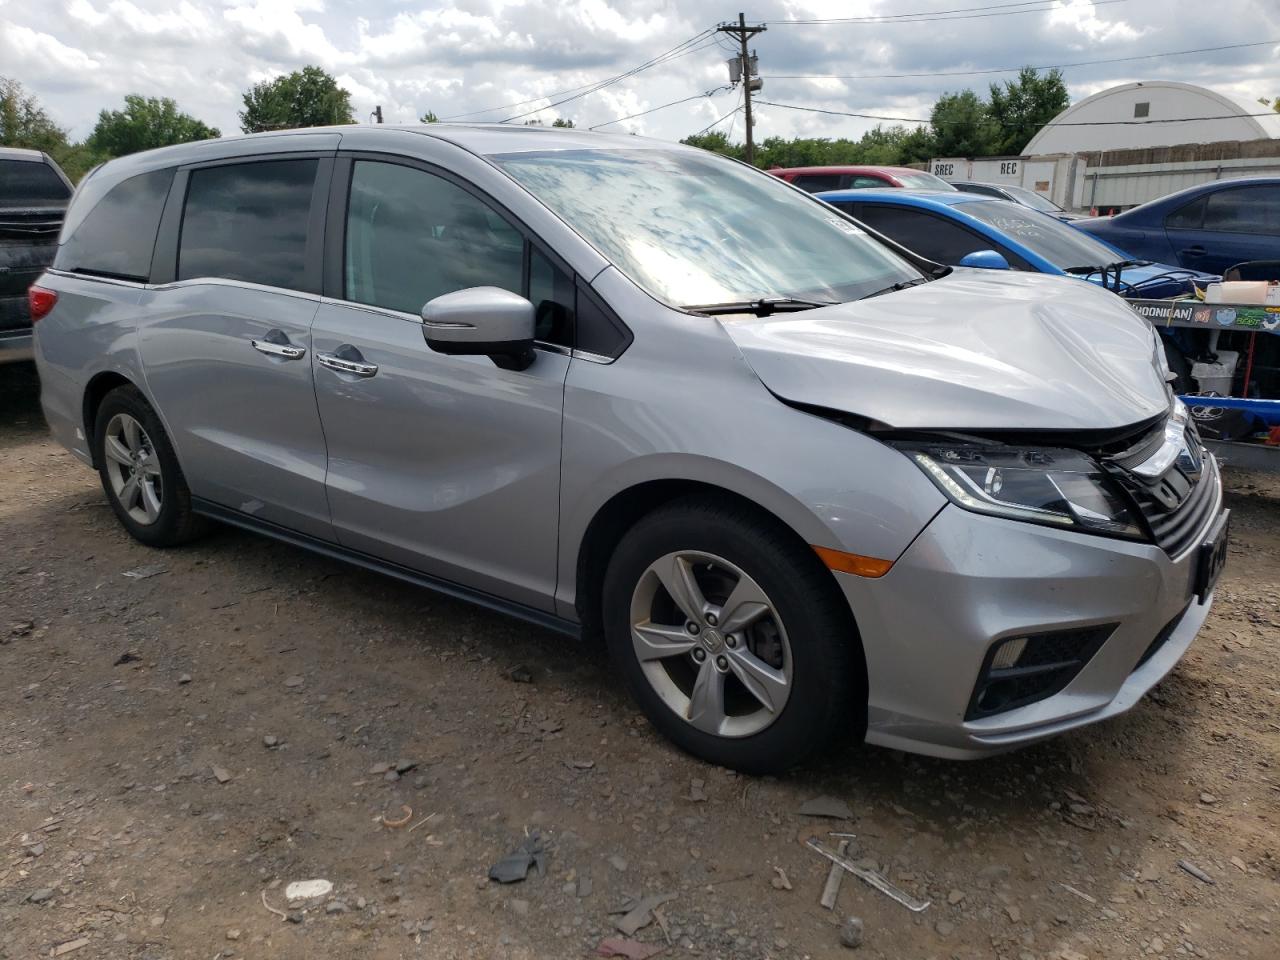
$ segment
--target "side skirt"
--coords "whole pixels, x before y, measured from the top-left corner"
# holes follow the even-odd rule
[[[510,601],[386,561],[261,520],[204,499],[192,497],[192,506],[195,512],[227,524],[294,545],[315,553],[398,579],[458,599],[576,638],[581,638],[581,625],[541,610]]]

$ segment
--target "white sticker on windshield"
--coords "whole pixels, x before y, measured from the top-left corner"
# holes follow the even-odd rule
[[[848,234],[855,235],[861,235],[865,233],[864,231],[851,222],[840,218],[829,217],[824,219],[830,224]]]

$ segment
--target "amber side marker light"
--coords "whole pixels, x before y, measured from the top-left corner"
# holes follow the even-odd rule
[[[886,574],[893,565],[894,561],[848,553],[814,545],[811,546],[828,568],[834,571],[848,573],[869,578],[878,578]]]

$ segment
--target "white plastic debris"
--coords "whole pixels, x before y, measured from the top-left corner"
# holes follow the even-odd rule
[[[302,881],[297,881],[287,884],[285,891],[286,899],[291,903],[325,897],[332,892],[333,884],[324,878]]]

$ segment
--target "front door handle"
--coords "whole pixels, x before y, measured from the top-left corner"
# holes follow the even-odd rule
[[[294,360],[302,358],[306,352],[305,348],[294,346],[287,342],[287,338],[281,331],[271,330],[263,340],[255,339],[250,340],[252,347],[262,353],[287,360]]]
[[[316,354],[316,359],[319,364],[336,371],[366,378],[376,375],[378,371],[378,365],[355,359],[351,359],[329,354]]]
[[[1203,246],[1196,245],[1191,247],[1183,249],[1181,252],[1186,255],[1197,257],[1205,256],[1206,250]]]

